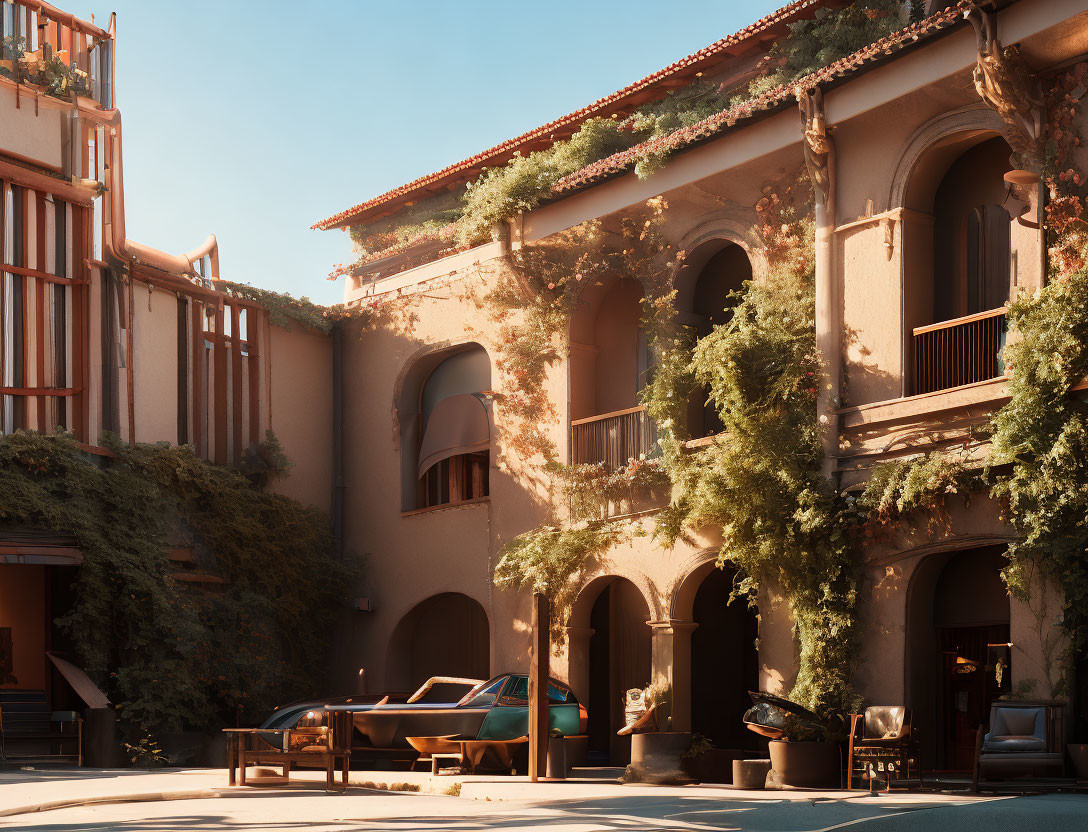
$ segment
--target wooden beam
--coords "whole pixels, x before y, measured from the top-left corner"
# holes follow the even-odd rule
[[[536,783],[541,777],[546,776],[549,726],[548,697],[548,687],[550,656],[550,600],[542,593],[535,593],[532,602],[529,690],[529,780]]]

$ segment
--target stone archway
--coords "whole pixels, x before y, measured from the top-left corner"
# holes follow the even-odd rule
[[[674,595],[672,630],[674,643],[674,728],[701,733],[719,748],[754,749],[758,747],[757,738],[744,728],[740,718],[751,703],[747,692],[759,689],[758,617],[744,600],[730,601],[736,570],[718,568],[712,557],[696,566],[679,585]],[[689,640],[688,645],[676,645],[685,635]]]
[[[1008,594],[999,574],[1005,563],[1004,544],[961,548],[929,555],[916,566],[907,589],[906,670],[908,701],[920,730],[922,765],[928,768],[962,770],[971,766],[975,728],[987,720],[990,701],[1011,691],[1010,606]]]
[[[624,725],[624,694],[627,689],[646,687],[651,681],[651,636],[649,626],[650,608],[641,590],[629,579],[613,576],[604,576],[592,581],[582,591],[573,606],[568,631],[570,683],[588,712],[588,762],[599,764],[624,765],[630,758],[630,738],[616,736],[616,731]]]
[[[488,618],[484,609],[477,601],[461,593],[447,592],[432,596],[417,604],[401,618],[390,636],[386,664],[386,676],[389,690],[399,692],[412,692],[432,676],[441,675],[485,679],[490,676],[490,638]]]

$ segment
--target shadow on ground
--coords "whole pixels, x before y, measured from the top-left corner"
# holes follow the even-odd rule
[[[749,832],[829,832],[846,828],[852,832],[1001,832],[1006,829],[1021,832],[1088,832],[1088,795],[1058,795],[1012,798],[960,805],[874,801],[863,798],[807,800],[727,801],[690,796],[628,796],[543,802],[494,803],[416,794],[380,795],[403,804],[403,812],[390,812],[388,802],[383,802],[380,816],[367,816],[367,798],[378,793],[354,790],[347,796],[328,796],[306,806],[292,803],[302,794],[255,795],[229,800],[230,808],[216,800],[188,801],[183,812],[176,803],[102,807],[112,810],[100,818],[71,821],[71,810],[63,810],[65,817],[25,816],[0,824],[0,828],[17,828],[25,832],[89,832],[108,829],[123,832],[165,832],[169,830],[197,830],[201,832],[295,829],[407,832],[491,832],[559,828],[613,832],[669,830],[731,830]]]

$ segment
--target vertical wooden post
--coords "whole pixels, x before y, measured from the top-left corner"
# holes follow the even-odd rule
[[[542,776],[546,776],[549,724],[548,701],[548,691],[550,648],[550,602],[542,592],[533,595],[529,685],[529,777],[532,782],[537,782]]]

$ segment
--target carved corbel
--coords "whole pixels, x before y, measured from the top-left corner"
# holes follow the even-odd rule
[[[822,91],[818,87],[805,90],[799,87],[794,90],[800,112],[805,162],[818,200],[825,208],[830,205],[834,195],[833,159],[834,153],[833,141],[828,133],[824,111]]]
[[[1038,81],[1024,60],[1017,45],[1003,47],[997,37],[996,30],[997,21],[994,12],[976,7],[965,14],[976,33],[978,48],[977,62],[973,75],[975,87],[983,101],[998,113],[1010,129],[1007,139],[1019,158],[1020,167],[1039,173],[1043,160],[1043,132],[1045,106]]]

